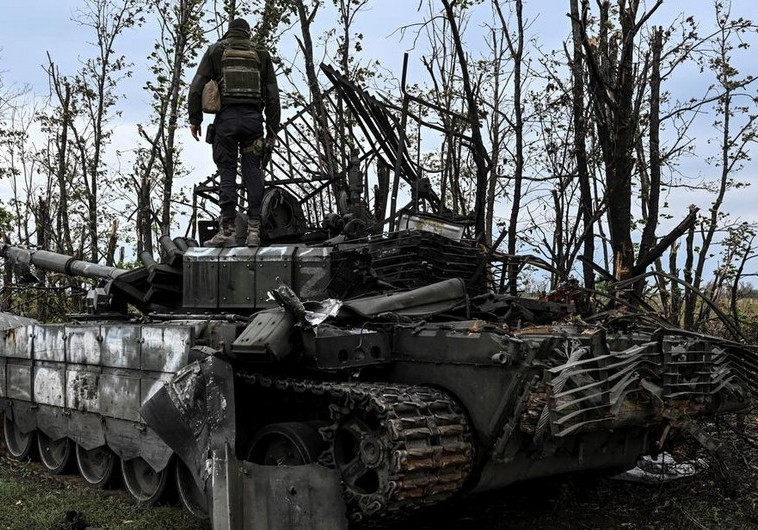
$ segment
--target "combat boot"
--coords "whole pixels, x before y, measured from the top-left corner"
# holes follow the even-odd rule
[[[209,247],[214,247],[218,248],[223,247],[231,247],[236,245],[236,234],[233,220],[223,220],[219,232],[210,239],[204,242],[204,246]]]
[[[251,247],[256,247],[260,246],[260,219],[248,219],[248,229],[247,233],[246,246]]]

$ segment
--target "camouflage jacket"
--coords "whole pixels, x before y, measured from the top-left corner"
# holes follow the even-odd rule
[[[207,82],[213,79],[220,82],[221,72],[221,61],[224,49],[225,38],[246,38],[247,34],[240,30],[229,30],[223,38],[210,46],[206,51],[201,60],[189,90],[188,101],[189,120],[192,125],[201,125],[203,118],[201,99],[203,88]],[[257,109],[265,112],[267,135],[275,134],[279,131],[281,116],[281,109],[277,81],[271,57],[268,51],[256,48],[260,63],[261,85],[263,108]],[[224,104],[222,99],[222,109]]]

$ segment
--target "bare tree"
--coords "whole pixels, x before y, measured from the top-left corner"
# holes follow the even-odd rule
[[[469,74],[468,59],[463,47],[458,26],[457,16],[454,9],[455,2],[447,0],[442,0],[447,20],[450,25],[450,30],[454,45],[455,54],[459,64],[465,99],[467,104],[467,114],[472,137],[473,158],[476,168],[476,181],[474,210],[476,238],[483,241],[485,237],[485,226],[486,196],[488,188],[488,176],[492,163],[482,138],[479,119],[480,113],[479,104],[475,90]]]
[[[7,235],[12,234],[17,243],[32,244],[36,242],[34,237],[38,226],[35,222],[38,218],[38,198],[44,189],[34,180],[40,168],[34,154],[35,148],[30,139],[36,111],[34,107],[24,105],[20,98],[14,98],[14,102],[8,101],[0,127],[0,178],[7,180],[10,188],[9,208],[0,210],[0,220]]]
[[[701,243],[693,262],[694,266],[690,282],[696,290],[702,286],[705,267],[711,255],[717,232],[728,225],[726,215],[722,210],[727,191],[743,186],[736,180],[736,175],[749,157],[748,147],[758,139],[758,116],[753,109],[758,100],[758,91],[750,90],[757,78],[748,74],[743,75],[734,68],[732,55],[736,47],[746,47],[740,36],[747,31],[755,31],[756,27],[749,19],[732,20],[729,3],[715,2],[715,16],[718,29],[711,49],[704,50],[707,64],[716,77],[716,91],[718,95],[715,108],[719,117],[713,125],[720,132],[720,153],[710,161],[720,172],[715,186],[716,194],[706,217],[701,222]],[[710,311],[708,307],[703,307],[697,320],[695,294],[690,292],[685,295],[683,322],[686,327],[703,325]]]
[[[139,251],[153,249],[153,227],[156,222],[159,234],[168,234],[171,230],[173,207],[174,181],[184,173],[180,160],[180,147],[177,142],[176,133],[180,115],[183,111],[186,90],[183,80],[187,67],[192,65],[200,46],[206,41],[200,23],[205,8],[206,0],[148,0],[157,21],[160,33],[150,57],[153,78],[147,82],[146,89],[151,93],[153,112],[150,125],[139,125],[139,133],[148,146],[138,149],[131,185],[136,191],[137,246]],[[160,192],[161,202],[156,207],[152,202],[155,189]]]
[[[593,198],[590,183],[590,176],[588,167],[586,138],[588,133],[584,99],[586,94],[585,83],[585,63],[582,48],[582,34],[579,19],[579,13],[578,0],[570,0],[570,8],[572,35],[572,55],[571,60],[572,82],[572,115],[574,130],[574,154],[576,166],[576,177],[579,182],[581,197],[581,204],[580,213],[583,225],[583,254],[585,258],[583,266],[583,277],[585,286],[589,289],[594,289],[594,272],[590,265],[590,261],[594,260],[595,247],[594,240],[594,217]]]
[[[338,12],[340,20],[340,34],[338,38],[338,43],[337,52],[340,66],[342,70],[343,74],[354,80],[359,80],[370,72],[365,69],[361,69],[356,63],[356,53],[362,49],[362,43],[363,35],[359,33],[354,34],[352,33],[356,18],[363,8],[368,4],[369,0],[332,0]]]
[[[73,193],[73,176],[77,164],[73,160],[76,156],[70,136],[73,123],[72,96],[72,87],[70,82],[61,76],[58,69],[48,54],[48,65],[46,69],[50,83],[51,99],[55,102],[54,107],[49,114],[40,114],[38,118],[43,132],[48,135],[47,145],[39,151],[38,155],[49,174],[55,177],[54,185],[57,190],[58,205],[54,210],[56,214],[56,229],[51,235],[56,241],[56,249],[66,254],[74,253],[69,207],[70,197]]]
[[[594,116],[605,164],[606,192],[610,242],[613,250],[614,274],[617,279],[625,279],[631,276],[635,258],[631,235],[632,210],[631,205],[634,162],[633,156],[639,120],[639,114],[635,105],[635,87],[638,94],[645,88],[644,78],[635,75],[635,57],[640,31],[644,24],[660,6],[663,1],[659,0],[648,10],[640,13],[640,0],[618,0],[617,8],[621,31],[610,33],[611,4],[608,0],[599,2],[598,36],[591,39],[589,32],[590,21],[588,3],[584,4],[578,26],[588,66]]]
[[[318,135],[319,147],[324,151],[319,158],[322,162],[324,171],[329,177],[334,177],[335,169],[333,165],[334,155],[334,143],[329,131],[326,108],[323,101],[323,96],[316,69],[314,55],[314,49],[311,31],[311,27],[321,5],[320,0],[312,0],[310,7],[306,6],[305,0],[292,0],[294,9],[300,22],[300,36],[296,39],[303,54],[305,65],[305,72],[309,98],[314,108],[315,129]]]
[[[523,5],[522,0],[515,0],[515,36],[512,36],[505,18],[498,2],[493,2],[501,22],[503,31],[513,66],[513,120],[509,121],[515,137],[515,161],[511,193],[511,209],[508,227],[508,252],[511,256],[516,254],[519,217],[521,208],[522,192],[525,165],[524,156],[524,112],[522,98],[523,75],[522,70],[524,62],[524,28]],[[510,294],[514,296],[517,294],[517,263],[510,263],[508,276]]]
[[[452,50],[454,46],[450,33],[448,21],[443,17],[436,23],[425,24],[424,28],[430,50],[421,59],[430,77],[431,87],[424,91],[421,87],[411,87],[411,91],[421,98],[425,96],[436,104],[442,110],[436,114],[442,128],[449,133],[440,136],[440,147],[438,153],[426,153],[421,159],[428,172],[439,174],[440,195],[442,204],[456,215],[464,214],[470,209],[463,190],[465,186],[460,171],[465,154],[461,152],[459,136],[467,129],[466,120],[460,119],[462,106],[459,86],[458,63]],[[428,6],[430,20],[435,21],[436,5],[429,1]],[[460,26],[466,26],[465,13],[461,13]],[[426,110],[419,106],[419,112],[422,113]]]
[[[99,225],[103,201],[100,192],[99,182],[105,175],[103,157],[111,136],[110,121],[116,112],[114,108],[119,98],[117,91],[118,82],[129,73],[129,66],[124,56],[116,54],[116,42],[123,32],[141,22],[140,14],[141,0],[126,0],[119,2],[112,0],[86,0],[84,8],[76,13],[75,21],[95,34],[95,55],[84,60],[82,68],[73,76],[60,75],[53,61],[49,62],[48,74],[56,104],[67,109],[57,114],[65,123],[66,137],[71,143],[62,149],[73,149],[76,154],[78,192],[82,194],[86,208],[86,239],[88,257],[93,261],[99,261]],[[82,250],[86,242],[82,241]]]

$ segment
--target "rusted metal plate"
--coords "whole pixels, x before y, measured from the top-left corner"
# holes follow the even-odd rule
[[[27,401],[31,401],[32,397],[32,389],[31,366],[12,363],[6,364],[7,382],[7,397]]]
[[[142,326],[142,333],[141,366],[143,370],[159,372],[174,373],[187,364],[188,353],[192,342],[192,329],[184,326]]]
[[[35,366],[33,371],[34,377],[33,385],[34,391],[34,401],[37,403],[61,407],[65,407],[65,387],[66,375],[65,368],[62,364],[58,366]]]
[[[36,325],[33,332],[34,346],[33,350],[35,360],[65,362],[66,329],[64,325]]]
[[[138,410],[140,403],[140,380],[138,376],[131,376],[108,374],[101,374],[98,381],[100,413],[104,416],[133,421],[139,421],[140,418]]]
[[[79,325],[75,326],[67,326],[66,330],[68,346],[66,352],[67,362],[71,363],[80,364],[99,365],[101,362],[101,343],[102,339],[99,326],[90,326]]]
[[[101,327],[102,339],[102,360],[103,366],[118,368],[140,369],[141,364],[140,353],[141,327],[136,325],[105,325]]]
[[[100,374],[98,373],[81,369],[68,369],[66,373],[66,406],[71,409],[89,412],[100,412],[99,387],[98,383]]]
[[[34,326],[30,325],[7,329],[5,332],[3,350],[5,357],[27,359],[31,358],[33,338],[33,332]]]

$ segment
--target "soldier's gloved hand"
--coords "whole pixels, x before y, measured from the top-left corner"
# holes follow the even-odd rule
[[[269,150],[274,150],[272,149],[277,146],[278,140],[277,136],[273,135],[268,135],[265,140],[266,146]]]
[[[193,137],[196,141],[199,141],[201,135],[202,129],[201,125],[190,124],[190,130]]]

